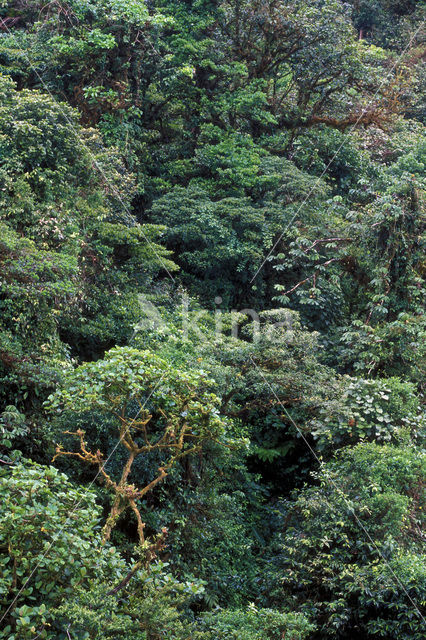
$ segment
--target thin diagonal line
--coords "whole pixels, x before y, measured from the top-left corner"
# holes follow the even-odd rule
[[[39,560],[27,579],[3,615],[0,619],[0,624],[16,602],[22,592],[26,587],[42,562],[58,540],[61,533],[62,533],[69,522],[71,517],[79,507],[84,498],[81,498],[75,505],[64,523],[57,534],[56,539],[51,542],[46,550]],[[115,446],[90,483],[87,487],[84,487],[85,491],[90,489],[115,452],[125,436],[140,414],[153,394],[160,384],[167,372],[167,368],[162,374],[160,378],[126,429],[118,440]]]
[[[27,60],[31,69],[37,77],[45,90],[55,103],[69,126],[72,132],[80,143],[86,150],[91,160],[93,165],[104,180],[106,184],[110,187],[128,215],[134,217],[122,198],[119,192],[112,181],[107,176],[89,147],[81,137],[73,121],[69,118],[67,113],[62,106],[61,102],[57,101],[50,89],[39,73],[36,67],[32,64],[31,60],[25,50],[20,47],[18,42],[17,49],[23,53]],[[143,225],[139,224],[139,228],[145,241],[151,249],[161,265],[173,282],[176,281],[161,257],[156,250],[155,247],[146,235],[143,229]],[[5,29],[14,40],[17,41],[16,37],[5,24]]]
[[[329,168],[336,158],[344,145],[346,140],[344,140],[339,147],[308,193],[272,247],[257,270],[255,274],[250,281],[250,285],[254,281],[283,237],[289,227],[295,219],[302,208],[304,206],[316,189],[324,175],[328,172]],[[391,74],[398,65],[405,54],[409,50],[417,35],[426,22],[423,21],[410,39],[407,45],[390,69],[384,80],[381,83],[367,106],[363,109],[355,122],[350,128],[351,131],[357,126],[361,119],[372,105],[377,95],[389,78]]]
[[[326,476],[326,479],[330,481],[336,490],[342,497],[353,516],[357,524],[363,531],[382,558],[384,562],[394,577],[397,583],[402,589],[410,601],[424,623],[426,624],[426,620],[423,616],[417,605],[408,592],[405,586],[400,580],[395,572],[375,542],[362,522],[356,514],[344,492],[335,482],[331,477]],[[259,372],[261,376],[280,405],[288,418],[296,429],[320,467],[323,468],[324,464],[310,444],[302,431],[298,426],[286,408],[277,395],[261,369],[253,359],[251,355],[248,356],[254,366]],[[332,508],[332,505],[324,498],[329,507]]]

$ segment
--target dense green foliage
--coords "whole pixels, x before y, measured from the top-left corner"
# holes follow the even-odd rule
[[[424,2],[411,0],[53,0],[4,0],[0,2],[0,638],[6,640],[231,640],[422,640],[426,630],[424,403],[425,286],[424,229],[426,175]]]

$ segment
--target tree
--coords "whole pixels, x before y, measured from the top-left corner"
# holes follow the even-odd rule
[[[113,497],[111,510],[103,530],[103,541],[109,540],[111,532],[121,515],[129,508],[136,518],[139,544],[145,546],[144,524],[137,502],[167,477],[169,471],[183,458],[200,451],[205,441],[221,439],[225,424],[218,414],[218,399],[206,389],[206,380],[203,374],[187,373],[168,367],[167,363],[149,352],[126,348],[116,349],[109,351],[104,360],[82,365],[67,376],[64,386],[51,397],[48,404],[50,408],[75,413],[96,410],[112,416],[118,435],[117,446],[125,447],[127,458],[117,481],[105,469],[107,462],[101,451],[92,452],[86,444],[84,430],[77,431],[80,447],[80,451],[66,451],[58,444],[55,458],[65,455],[72,456],[97,467],[100,478]],[[150,481],[143,488],[137,488],[130,479],[133,464],[138,456],[158,458],[159,464]]]
[[[88,588],[94,578],[117,582],[125,575],[125,563],[113,548],[100,549],[100,537],[97,529],[101,513],[100,507],[96,505],[94,492],[73,486],[66,476],[52,466],[46,467],[23,459],[12,466],[1,464],[0,471],[1,514],[0,553],[2,572],[0,580],[0,591],[2,618],[0,637],[6,639],[29,640],[36,635],[45,639],[57,638],[60,630],[54,622],[53,609],[66,599],[71,599],[77,587]]]
[[[399,640],[422,637],[426,576],[419,556],[423,542],[422,526],[424,503],[424,494],[421,487],[425,461],[421,451],[409,445],[404,447],[382,446],[375,444],[359,444],[353,448],[343,449],[335,460],[323,466],[317,478],[318,485],[304,490],[292,501],[283,504],[283,525],[270,556],[271,586],[278,601],[299,606],[319,624],[319,630],[324,636],[338,638],[358,637],[371,638],[380,635]]]
[[[173,270],[176,266],[168,259],[168,252],[157,243],[163,227],[138,224],[128,209],[134,188],[134,181],[114,152],[105,149],[96,133],[82,130],[77,121],[77,114],[66,103],[59,104],[39,92],[26,90],[18,91],[11,79],[1,78],[0,85],[2,104],[0,111],[0,144],[2,159],[0,170],[1,197],[0,208],[1,240],[0,249],[1,296],[0,347],[0,372],[2,383],[14,402],[31,411],[39,404],[38,400],[52,385],[60,369],[69,366],[71,357],[83,351],[99,354],[112,343],[123,341],[139,318],[137,288],[143,282],[152,281],[159,269]],[[17,386],[18,375],[23,383]]]

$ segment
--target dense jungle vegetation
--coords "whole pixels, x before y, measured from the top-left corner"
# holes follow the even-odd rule
[[[0,0],[0,640],[424,640],[426,632],[424,405],[421,401],[425,354],[424,224],[426,175],[425,2],[405,0]]]

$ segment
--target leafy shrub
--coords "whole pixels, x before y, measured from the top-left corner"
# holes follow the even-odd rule
[[[150,571],[138,571],[130,582],[117,592],[113,592],[108,584],[101,581],[92,584],[90,591],[79,588],[71,599],[65,602],[53,612],[56,623],[77,640],[98,640],[109,639],[114,640],[119,637],[130,637],[136,640],[188,640],[196,637],[193,623],[188,608],[191,603],[195,603],[205,589],[201,581],[178,581],[168,570],[167,562],[151,564]],[[205,640],[203,635],[199,640]]]
[[[45,639],[58,637],[51,610],[64,600],[72,597],[77,586],[86,588],[95,577],[103,577],[107,580],[118,581],[122,576],[126,565],[113,548],[100,548],[99,523],[101,509],[96,505],[94,493],[87,489],[73,486],[64,474],[53,467],[45,467],[24,459],[17,464],[0,466],[0,515],[2,523],[0,534],[0,560],[1,564],[0,595],[3,613],[0,637],[6,640],[29,640],[36,636]]]
[[[372,440],[384,443],[392,441],[396,442],[411,438],[415,440],[421,437],[424,419],[414,384],[395,378],[370,380],[361,378],[344,377],[341,381],[341,393],[329,401],[324,402],[319,411],[319,416],[310,422],[309,428],[315,439],[318,450],[324,454],[329,454],[334,449],[363,440]]]
[[[285,504],[285,518],[274,548],[278,555],[271,557],[272,581],[281,587],[273,586],[275,597],[286,603],[298,606],[315,620],[322,635],[344,639],[357,635],[368,638],[378,634],[394,640],[421,639],[423,632],[423,605],[426,594],[425,571],[419,559],[423,543],[421,529],[424,518],[425,498],[422,484],[426,468],[425,455],[413,447],[399,447],[369,443],[342,450],[335,460],[323,466],[318,476],[319,486],[307,489],[299,494],[294,502]]]
[[[211,638],[217,640],[280,640],[284,638],[291,640],[302,640],[309,637],[315,628],[304,615],[296,613],[282,613],[269,609],[256,609],[253,604],[246,610],[234,610],[222,611],[206,614],[202,617],[201,628],[209,628]]]

